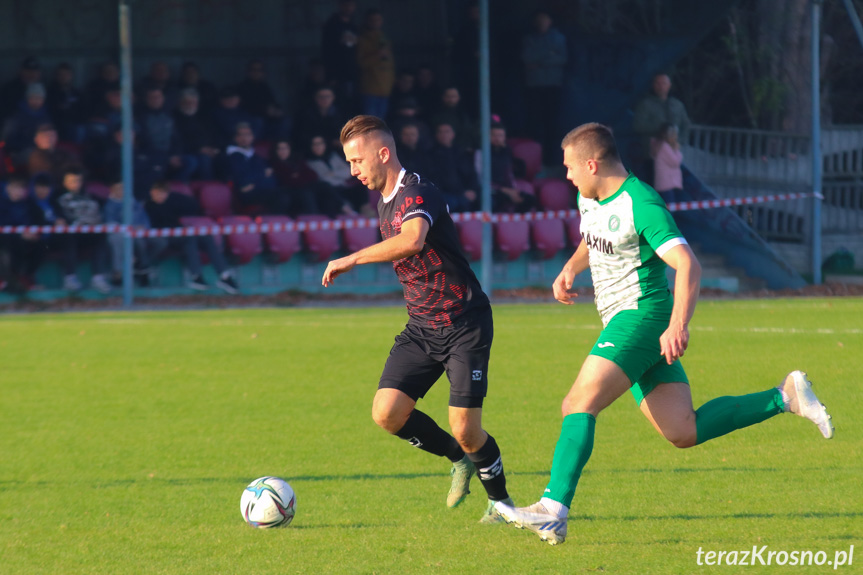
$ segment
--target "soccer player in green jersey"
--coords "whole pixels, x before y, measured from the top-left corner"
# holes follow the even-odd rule
[[[826,439],[834,435],[829,415],[813,393],[805,372],[791,371],[777,387],[743,396],[715,398],[694,411],[687,376],[679,360],[689,346],[688,326],[698,298],[701,267],[657,192],[624,169],[610,129],[594,122],[572,130],[562,141],[567,178],[578,188],[582,241],[554,282],[552,291],[559,302],[570,305],[575,294],[570,291],[574,277],[590,267],[596,302],[604,327],[562,404],[563,424],[553,457],[550,480],[540,501],[528,507],[516,508],[497,502],[494,509],[508,522],[532,531],[552,545],[564,542],[567,531],[567,515],[582,471],[592,452],[596,416],[630,388],[643,414],[663,437],[679,448],[690,447],[789,411],[813,421]],[[676,270],[674,293],[670,293],[665,273],[667,265]]]

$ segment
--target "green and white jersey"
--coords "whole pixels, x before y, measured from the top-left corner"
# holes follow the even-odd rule
[[[581,214],[580,233],[588,249],[591,274],[595,290],[595,301],[604,325],[617,313],[623,310],[642,310],[661,309],[668,314],[672,300],[665,273],[667,265],[660,257],[675,246],[688,243],[682,236],[664,202],[654,189],[631,174],[614,195],[601,201],[578,197],[578,207]]]

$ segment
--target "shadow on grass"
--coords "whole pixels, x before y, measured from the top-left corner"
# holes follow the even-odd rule
[[[705,468],[701,467],[681,468],[600,469],[583,471],[585,476],[667,473],[703,473],[707,474],[726,473],[766,473],[812,471],[824,472],[833,469],[839,471],[863,471],[863,467],[847,467],[827,468],[819,466],[810,468],[785,468],[771,467],[763,468],[741,467],[719,467]],[[141,477],[139,478],[127,478],[101,482],[83,478],[77,481],[68,478],[64,481],[68,484],[86,484],[95,489],[100,489],[154,483],[179,486],[220,483],[231,484],[249,484],[249,477],[208,477],[186,478]],[[374,481],[398,479],[414,479],[439,478],[449,474],[445,472],[397,473],[376,474],[372,473],[313,475],[281,475],[290,482],[364,481]],[[27,481],[9,480],[0,480],[0,491],[10,491],[20,487],[56,486],[56,481],[50,480]],[[549,476],[549,470],[539,471],[506,471],[507,477],[534,476]]]

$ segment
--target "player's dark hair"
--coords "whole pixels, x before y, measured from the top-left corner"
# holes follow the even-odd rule
[[[84,170],[82,166],[78,164],[71,164],[64,169],[63,174],[64,176],[69,174],[77,176],[84,176]]]
[[[377,132],[382,132],[390,138],[393,137],[392,132],[384,120],[375,116],[369,115],[358,115],[351,119],[344,125],[340,134],[340,141],[343,146],[349,141],[357,137],[363,136]]]
[[[572,130],[563,138],[561,145],[562,150],[574,146],[576,155],[579,159],[593,159],[599,162],[608,161],[621,163],[615,139],[610,128],[602,124],[596,123],[586,123]]]

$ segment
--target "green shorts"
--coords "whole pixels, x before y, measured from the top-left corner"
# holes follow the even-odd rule
[[[658,384],[675,382],[690,383],[679,360],[669,365],[660,353],[660,337],[668,327],[669,315],[655,311],[627,310],[618,313],[612,318],[600,335],[590,354],[608,359],[620,367],[632,383],[631,391],[638,405]]]

